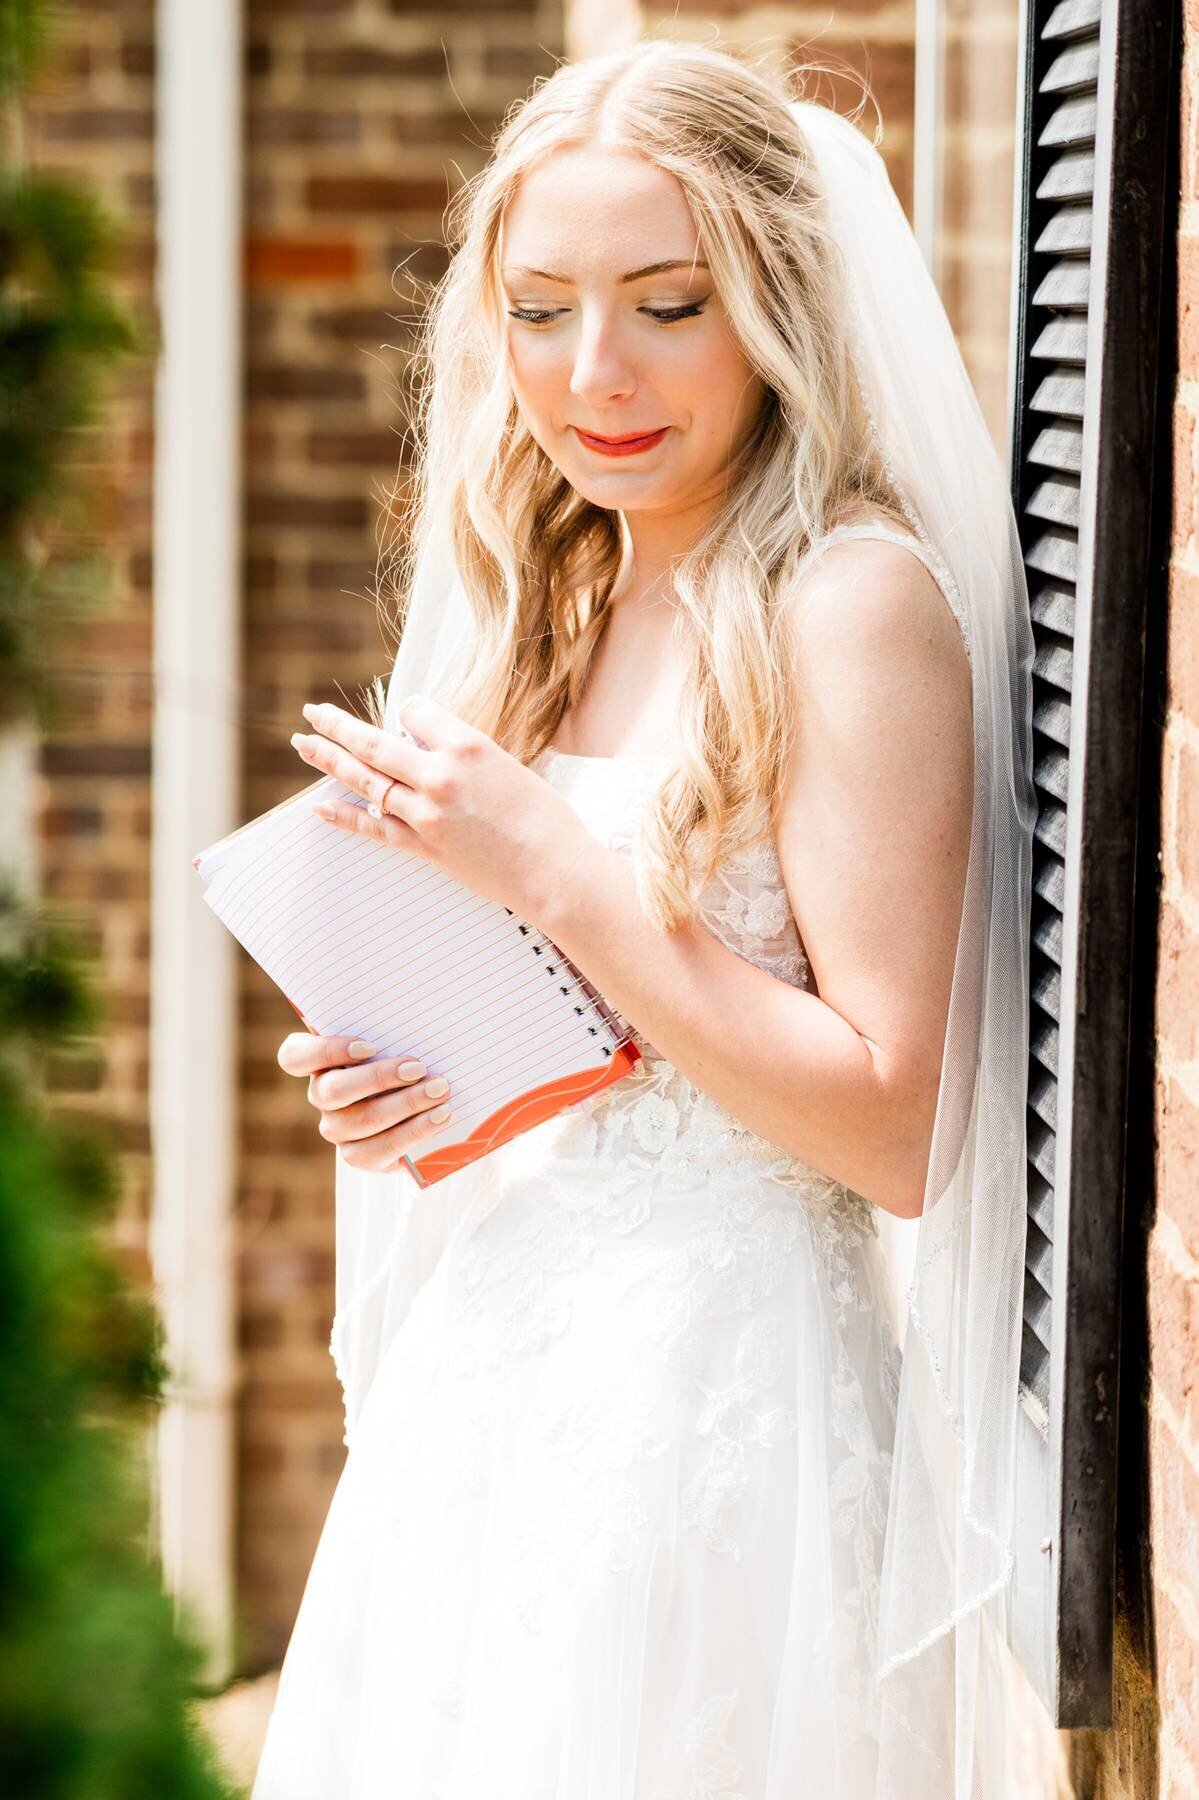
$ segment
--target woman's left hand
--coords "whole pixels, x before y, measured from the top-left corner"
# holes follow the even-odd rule
[[[550,784],[479,731],[426,696],[415,695],[399,708],[400,721],[428,747],[374,726],[333,705],[306,705],[302,710],[314,734],[294,733],[291,742],[306,762],[386,810],[380,819],[349,800],[316,805],[316,811],[330,822],[424,857],[476,892],[535,922],[546,898],[576,871],[587,850],[599,847],[574,812]]]

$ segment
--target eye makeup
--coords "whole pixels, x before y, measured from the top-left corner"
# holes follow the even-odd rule
[[[655,321],[664,324],[671,324],[684,319],[698,316],[703,312],[706,302],[702,301],[669,308],[642,307],[638,310]],[[508,309],[509,316],[523,322],[540,325],[550,322],[567,309],[541,309],[512,307]]]

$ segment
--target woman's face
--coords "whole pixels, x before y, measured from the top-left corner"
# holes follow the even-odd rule
[[[510,366],[518,407],[535,440],[578,492],[598,506],[625,511],[684,509],[723,492],[728,464],[761,409],[766,391],[736,339],[701,254],[696,229],[681,186],[670,174],[629,152],[590,147],[556,151],[530,170],[506,210],[501,235],[501,275],[507,307]]]

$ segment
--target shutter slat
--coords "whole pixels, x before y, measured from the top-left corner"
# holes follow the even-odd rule
[[[1026,514],[1078,531],[1080,490],[1078,481],[1063,477],[1044,481],[1035,488],[1026,505]]]
[[[1056,855],[1064,859],[1066,843],[1066,832],[1065,809],[1061,806],[1048,805],[1041,808],[1035,827],[1035,836],[1042,844]]]
[[[1043,329],[1031,347],[1030,354],[1033,358],[1063,363],[1072,363],[1081,367],[1085,362],[1087,334],[1087,320],[1072,316],[1052,319]]]
[[[1071,692],[1073,676],[1073,654],[1070,645],[1052,637],[1047,637],[1039,643],[1034,660],[1034,673],[1043,681],[1068,694]]]
[[[1055,910],[1045,909],[1032,928],[1033,941],[1041,952],[1060,968],[1062,960],[1062,944],[1063,922],[1061,916]],[[1050,1121],[1056,1127],[1056,1104],[1053,1117]]]
[[[1093,221],[1091,206],[1063,205],[1055,210],[1046,226],[1037,239],[1034,247],[1038,253],[1054,253],[1068,255],[1084,255],[1089,253],[1092,240]]]
[[[1055,1178],[1055,1160],[1056,1140],[1053,1132],[1040,1121],[1034,1118],[1030,1123],[1028,1133],[1028,1154],[1031,1164],[1047,1183],[1052,1185]]]
[[[1028,454],[1028,460],[1037,465],[1055,468],[1064,472],[1079,473],[1082,463],[1082,435],[1081,426],[1062,421],[1039,432]]]
[[[1064,864],[1060,860],[1046,857],[1035,871],[1034,886],[1036,892],[1060,913],[1064,912],[1065,880]]]
[[[1057,1082],[1049,1072],[1043,1072],[1034,1078],[1030,1085],[1028,1104],[1038,1120],[1056,1135],[1057,1125]]]
[[[1068,785],[1069,767],[1068,757],[1055,747],[1043,747],[1034,754],[1034,778],[1038,792],[1051,796],[1064,804],[1068,796]]]
[[[1034,969],[1032,981],[1032,999],[1036,1005],[1059,1025],[1061,1021],[1061,975],[1058,969],[1034,952]]]
[[[1025,1268],[1025,1321],[1040,1343],[1048,1350],[1050,1343],[1051,1295],[1041,1286],[1032,1269]]]
[[[1057,368],[1041,381],[1029,403],[1032,411],[1062,415],[1081,421],[1086,378],[1082,372],[1067,368]]]
[[[1026,554],[1026,562],[1031,568],[1074,584],[1076,580],[1078,547],[1076,534],[1048,531],[1038,536]]]
[[[1039,284],[1033,296],[1034,304],[1066,310],[1086,310],[1088,305],[1090,269],[1089,260],[1082,258],[1064,258],[1054,264]]]
[[[1035,1024],[1031,1032],[1031,1045],[1033,1056],[1040,1066],[1056,1077],[1058,1070],[1058,1028],[1052,1020],[1042,1017]]]
[[[1054,1197],[1052,1186],[1038,1174],[1030,1175],[1029,1188],[1029,1218],[1047,1239],[1052,1240],[1053,1204]]]
[[[1034,1221],[1030,1220],[1027,1239],[1026,1256],[1026,1266],[1043,1292],[1051,1299],[1052,1291],[1052,1242]]]
[[[1061,636],[1072,640],[1074,632],[1074,596],[1070,590],[1043,584],[1037,588],[1030,599],[1030,608],[1033,619]]]
[[[1095,169],[1094,153],[1089,149],[1066,151],[1052,162],[1046,175],[1036,190],[1037,198],[1043,200],[1090,200],[1093,193]]]
[[[1040,92],[1044,94],[1053,93],[1076,92],[1095,87],[1098,74],[1099,44],[1097,38],[1070,46],[1055,57],[1040,84]]]
[[[1094,140],[1097,126],[1097,103],[1095,98],[1090,96],[1066,101],[1055,108],[1037,138],[1038,146],[1044,148],[1085,144]]]
[[[1059,4],[1054,7],[1040,34],[1043,40],[1052,41],[1064,39],[1098,27],[1101,15],[1101,0],[1059,0]]]
[[[1034,702],[1034,726],[1038,732],[1054,741],[1065,749],[1069,748],[1071,719],[1069,702],[1054,696],[1046,696]]]

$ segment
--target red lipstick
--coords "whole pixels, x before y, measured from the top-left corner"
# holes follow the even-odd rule
[[[572,427],[585,447],[605,456],[627,456],[637,454],[657,444],[666,434],[670,427],[664,427],[650,433],[627,434],[617,437],[607,437],[589,433],[578,427]]]

